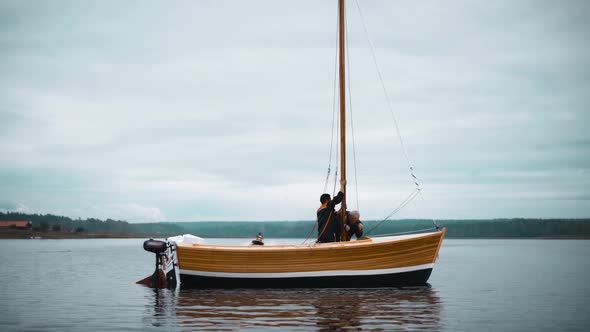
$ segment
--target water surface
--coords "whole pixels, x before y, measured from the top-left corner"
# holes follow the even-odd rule
[[[445,240],[430,280],[430,287],[395,289],[200,290],[196,289],[154,290],[133,283],[153,272],[154,256],[143,251],[141,239],[89,240],[0,240],[0,256],[2,260],[0,296],[0,330],[4,331],[163,330],[273,330],[428,330],[464,331],[485,330],[521,331],[587,331],[590,327],[590,288],[586,279],[590,270],[590,241],[542,240]],[[225,243],[240,243],[246,240],[221,240]]]

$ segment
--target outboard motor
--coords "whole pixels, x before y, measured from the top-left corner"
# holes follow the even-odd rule
[[[144,240],[143,246],[144,250],[158,254],[165,252],[167,248],[167,246],[166,242],[158,240],[150,239],[145,241]]]
[[[138,283],[147,285],[153,288],[175,288],[177,284],[175,267],[176,265],[176,249],[174,245],[160,240],[149,239],[149,240],[144,241],[143,246],[144,250],[154,253],[156,257],[155,270],[152,275],[138,282]]]

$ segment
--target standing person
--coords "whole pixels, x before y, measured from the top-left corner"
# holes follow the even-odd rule
[[[325,193],[321,195],[320,199],[321,205],[317,210],[318,236],[317,242],[323,243],[340,241],[340,235],[342,231],[342,224],[338,218],[335,209],[335,205],[341,203],[344,197],[343,190],[346,182],[345,180],[341,182],[341,190],[332,200],[329,194]]]

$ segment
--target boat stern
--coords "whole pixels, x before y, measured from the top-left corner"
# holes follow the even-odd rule
[[[176,243],[167,239],[164,241],[152,239],[147,239],[143,244],[144,250],[155,254],[155,269],[153,274],[137,282],[138,284],[142,284],[154,288],[167,288],[171,289],[176,288],[179,284],[178,265],[178,261]]]

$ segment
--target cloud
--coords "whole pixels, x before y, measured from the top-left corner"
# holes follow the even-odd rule
[[[311,219],[324,181],[330,144],[334,71],[336,11],[333,3],[312,1],[180,2],[172,6],[101,1],[44,3],[2,2],[0,9],[0,201],[19,202],[34,212],[135,220]],[[400,217],[588,217],[590,146],[588,99],[590,88],[589,6],[584,0],[559,4],[535,1],[482,3],[463,0],[452,4],[380,1],[360,2],[387,88],[412,163],[423,184],[423,196],[400,213]],[[349,2],[349,55],[353,114],[358,167],[359,203],[364,217],[378,219],[388,214],[414,187],[397,138],[355,5]],[[349,149],[349,200],[356,204],[352,153]]]

